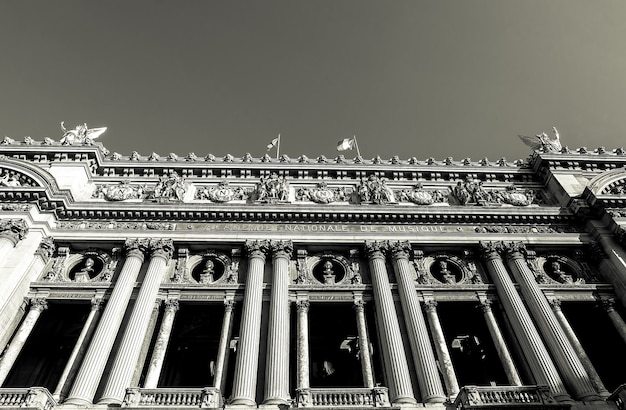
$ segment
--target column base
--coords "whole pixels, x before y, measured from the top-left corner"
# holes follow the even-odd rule
[[[269,399],[265,399],[261,405],[259,405],[259,409],[265,406],[270,407],[282,406],[291,404],[291,402],[289,399],[279,398],[267,398]]]
[[[423,403],[443,403],[447,401],[447,398],[444,396],[434,395],[430,395],[432,396],[427,396],[422,398]]]
[[[95,404],[101,405],[120,406],[121,406],[122,403],[124,401],[116,398],[111,398],[103,397]]]
[[[243,398],[239,397],[241,398],[235,398],[231,399],[227,405],[224,407],[229,408],[236,408],[246,406],[244,407],[248,407],[252,406],[256,408],[257,404],[254,400],[247,398]]]
[[[86,406],[92,406],[93,404],[91,400],[89,400],[81,398],[73,397],[75,398],[70,398],[66,400],[63,404],[65,405]]]
[[[414,397],[406,396],[398,396],[393,399],[392,404],[395,405],[399,405],[408,404],[410,405],[417,404],[417,402]]]

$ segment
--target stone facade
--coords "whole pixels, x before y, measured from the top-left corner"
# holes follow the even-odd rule
[[[564,408],[609,409],[621,406],[626,328],[623,317],[626,300],[626,153],[622,150],[537,150],[525,161],[389,159],[308,158],[195,155],[120,155],[89,139],[72,143],[28,139],[21,143],[11,139],[0,145],[0,324],[0,407],[72,408],[80,407],[323,408]]]

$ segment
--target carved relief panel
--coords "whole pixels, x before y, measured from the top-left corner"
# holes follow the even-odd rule
[[[414,252],[414,258],[413,262],[417,276],[416,280],[419,284],[426,285],[447,285],[452,286],[459,285],[483,284],[483,278],[476,265],[473,259],[473,254],[469,251],[463,251],[463,258],[449,253],[437,253],[426,255],[419,249]]]
[[[120,255],[120,248],[114,248],[110,253],[106,251],[97,249],[92,249],[72,254],[68,247],[59,247],[57,251],[57,255],[50,260],[42,278],[43,281],[58,282],[88,283],[103,282],[110,282],[116,270]]]
[[[237,251],[230,256],[218,251],[210,250],[194,255],[189,255],[188,249],[178,249],[178,255],[175,269],[173,274],[169,280],[173,283],[178,283],[195,284],[207,286],[220,285],[233,285],[238,283],[239,257]]]
[[[294,281],[295,284],[303,285],[324,286],[337,286],[361,284],[361,278],[358,266],[354,261],[336,253],[328,251],[309,256],[307,255],[306,251],[299,250],[296,265],[297,276]]]
[[[576,260],[567,256],[559,254],[547,254],[528,258],[528,265],[533,272],[538,283],[543,284],[578,285],[582,285],[591,282],[598,282],[597,278],[593,274],[585,262]]]

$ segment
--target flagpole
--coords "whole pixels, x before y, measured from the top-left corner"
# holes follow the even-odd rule
[[[278,160],[279,159],[280,143],[280,133],[278,134],[277,151],[277,155],[276,159]]]
[[[357,138],[356,140],[356,135],[353,135],[354,141],[355,141],[355,145],[357,150],[357,154],[360,158],[361,156],[360,151],[358,145]]]

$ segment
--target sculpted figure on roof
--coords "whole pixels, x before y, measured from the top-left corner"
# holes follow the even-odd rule
[[[94,140],[104,133],[107,129],[107,127],[93,128],[89,129],[86,123],[76,126],[74,129],[68,130],[64,127],[64,122],[61,122],[61,128],[63,132],[63,136],[60,141],[62,145],[92,145]]]

